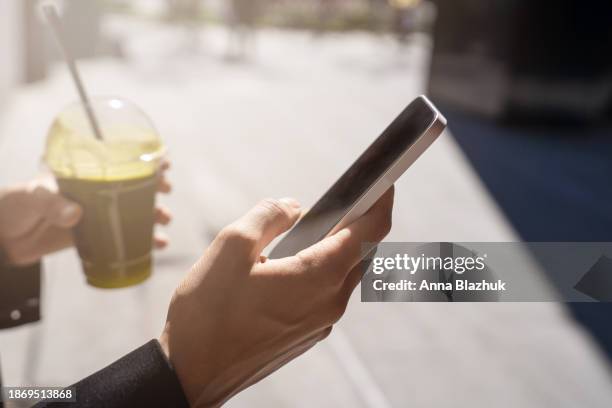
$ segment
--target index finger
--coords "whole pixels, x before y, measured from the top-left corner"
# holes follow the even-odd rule
[[[326,270],[331,269],[345,275],[359,263],[367,252],[365,244],[374,246],[384,238],[389,232],[391,227],[394,192],[393,185],[366,213],[351,224],[308,248],[299,252],[296,256],[303,263],[311,267]]]

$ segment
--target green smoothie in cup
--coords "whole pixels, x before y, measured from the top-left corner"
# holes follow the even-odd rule
[[[118,98],[97,98],[92,100],[91,105],[99,121],[102,140],[95,138],[83,107],[79,102],[69,106],[57,116],[48,134],[45,161],[54,174],[61,193],[81,205],[83,209],[83,217],[74,230],[75,242],[88,283],[96,287],[117,288],[137,284],[148,278],[152,271],[152,242],[154,218],[155,197],[158,184],[159,167],[165,148],[149,119],[135,105]]]

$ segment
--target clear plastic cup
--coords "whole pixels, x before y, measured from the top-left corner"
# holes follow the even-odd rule
[[[123,99],[114,97],[92,98],[91,106],[99,125],[102,140],[96,138],[82,103],[73,103],[60,112],[53,123],[48,134],[44,160],[55,176],[61,193],[81,205],[83,209],[83,217],[73,231],[76,245],[87,281],[91,285],[103,288],[116,288],[134,285],[146,280],[152,273],[152,245],[155,199],[159,178],[159,168],[165,152],[165,148],[150,119],[135,105]]]

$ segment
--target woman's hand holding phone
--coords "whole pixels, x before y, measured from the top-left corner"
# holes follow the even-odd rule
[[[390,231],[394,192],[391,187],[369,211],[345,228],[292,256],[279,259],[262,260],[261,252],[274,238],[291,228],[300,216],[300,205],[292,199],[264,200],[237,221],[222,230],[175,291],[160,342],[176,371],[189,402],[196,406],[219,406],[240,391],[260,380],[303,353],[330,334],[332,325],[343,315],[351,294],[361,279],[363,271],[360,265],[363,253],[363,243],[379,243]]]

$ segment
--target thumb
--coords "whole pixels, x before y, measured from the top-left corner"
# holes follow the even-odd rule
[[[37,186],[32,190],[31,195],[32,205],[41,217],[53,225],[64,228],[69,228],[75,226],[82,216],[82,208],[76,203],[64,197],[60,194],[51,190],[45,186]]]
[[[277,199],[267,199],[260,202],[243,216],[229,227],[229,235],[239,239],[246,245],[247,249],[252,256],[257,257],[270,242],[276,237],[291,228],[301,214],[300,205],[295,199],[289,198]]]

